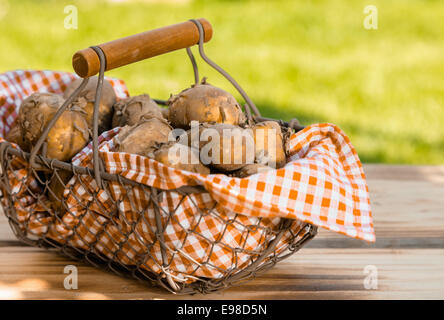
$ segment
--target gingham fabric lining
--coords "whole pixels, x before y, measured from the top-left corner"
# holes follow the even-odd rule
[[[104,133],[100,138],[100,154],[107,172],[117,174],[145,185],[167,190],[158,204],[166,210],[161,212],[167,249],[168,271],[177,280],[191,282],[196,277],[221,277],[228,269],[246,267],[251,261],[251,255],[234,253],[230,248],[243,247],[255,254],[274,237],[263,232],[266,228],[276,231],[281,217],[296,219],[293,224],[293,233],[287,233],[278,244],[278,251],[299,231],[304,221],[359,239],[375,241],[367,186],[360,161],[347,136],[333,124],[314,124],[291,136],[288,145],[289,161],[284,168],[268,171],[241,179],[218,174],[202,175],[170,168],[154,160],[136,155],[113,152],[114,142],[113,137],[120,131],[119,127]],[[48,212],[51,205],[44,196],[44,191],[28,173],[26,162],[15,158],[9,174],[11,185],[17,196],[15,207],[21,224],[37,235],[44,235],[62,243],[68,243],[79,248],[89,249],[127,265],[141,264],[143,268],[155,272],[165,272],[158,242],[155,238],[155,215],[147,188],[124,186],[116,182],[110,182],[110,193],[98,189],[94,180],[88,176],[73,177],[64,195],[70,210],[61,217],[55,217]],[[15,71],[1,75],[0,133],[6,134],[17,113],[21,100],[34,91],[60,93],[76,77],[68,73],[47,71]],[[72,161],[77,165],[92,167],[92,147],[90,142]],[[202,185],[208,192],[182,197],[172,189],[186,185]],[[128,94],[123,81],[109,78],[119,98],[125,98]],[[138,255],[148,252],[151,257],[148,261],[137,261]],[[41,202],[36,202],[31,193],[42,193]],[[227,225],[219,222],[232,220],[238,223]],[[209,246],[216,239],[221,239],[220,244]],[[172,218],[166,213],[176,210]],[[93,192],[100,201],[93,201]],[[303,230],[298,237],[304,236]]]
[[[314,124],[291,136],[289,142],[290,160],[284,168],[266,171],[243,179],[231,177],[222,174],[204,175],[173,169],[154,160],[137,155],[105,151],[101,154],[108,172],[118,174],[131,180],[161,189],[171,190],[187,185],[202,185],[221,208],[240,214],[262,217],[281,217],[299,219],[352,237],[369,241],[375,240],[367,185],[361,163],[347,136],[334,124]]]

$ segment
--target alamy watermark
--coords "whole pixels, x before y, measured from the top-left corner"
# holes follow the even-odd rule
[[[64,7],[64,12],[66,16],[64,20],[64,28],[67,29],[78,29],[78,10],[76,6],[74,5],[68,5]]]
[[[378,289],[378,270],[376,266],[372,265],[368,265],[364,268],[363,272],[366,276],[364,279],[363,284],[365,289],[370,290],[374,290]]]
[[[68,274],[64,279],[64,288],[67,290],[77,290],[78,288],[78,270],[76,266],[72,265],[66,265],[64,269],[64,274]]]
[[[364,28],[368,30],[377,30],[378,28],[378,10],[376,6],[374,5],[367,5],[366,7],[365,5],[363,12],[366,16],[364,17],[363,24]]]

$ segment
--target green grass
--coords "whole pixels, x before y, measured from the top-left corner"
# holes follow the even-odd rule
[[[98,1],[9,1],[9,9],[0,21],[0,71],[28,68],[71,71],[71,55],[79,49],[128,35],[197,17],[205,17],[213,24],[214,37],[206,46],[207,54],[230,73],[245,89],[266,116],[285,119],[296,117],[306,124],[317,122],[331,122],[337,124],[349,135],[363,162],[434,164],[444,164],[444,1],[407,0],[339,1],[334,0],[312,1],[195,1],[188,3],[173,3],[154,1],[119,3],[109,3]],[[183,50],[110,71],[108,75],[124,79],[132,95],[146,92],[155,97],[164,98],[190,85],[193,79],[192,69]],[[376,5],[379,11],[379,30],[363,29],[364,7],[369,4]],[[76,4],[79,12],[78,30],[66,30],[63,26],[65,15],[62,10],[66,4]],[[209,82],[236,93],[218,73],[201,63],[201,75],[208,75]],[[0,17],[5,4],[6,0],[0,0]]]

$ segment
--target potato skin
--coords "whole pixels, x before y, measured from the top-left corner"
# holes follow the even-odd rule
[[[63,103],[64,99],[59,95],[51,93],[34,93],[23,101],[20,107],[17,120],[23,139],[22,141],[19,141],[19,145],[24,151],[29,152],[38,140],[46,126]]]
[[[205,129],[211,126],[208,124],[202,124],[198,126],[197,131],[193,131],[193,129],[191,129],[187,130],[178,137],[177,138],[178,143],[197,149],[200,149],[203,145],[200,140],[200,135],[204,129]]]
[[[270,167],[262,164],[258,164],[254,163],[255,164],[248,164],[242,168],[234,172],[233,173],[232,175],[236,177],[243,178],[262,172],[273,169]]]
[[[174,142],[170,142],[159,147],[154,153],[154,159],[168,166],[178,169],[203,174],[210,174],[210,169],[205,166],[200,162],[199,157],[199,150]],[[187,158],[181,159],[179,152],[189,156]],[[198,163],[192,163],[193,158],[194,156]]]
[[[169,108],[161,108],[161,112],[164,118],[167,120],[169,119]]]
[[[135,96],[124,99],[114,104],[114,113],[112,121],[112,127],[122,127],[126,125],[132,126],[135,125],[144,119],[156,118],[163,119],[162,109],[152,100],[148,94],[143,94],[141,95]]]
[[[266,121],[255,124],[252,129],[253,130],[255,145],[255,155],[257,163],[266,164],[269,166],[276,168],[282,168],[286,163],[286,157],[284,147],[284,143],[283,134],[280,126],[277,122],[273,121]],[[269,149],[268,142],[269,144],[269,139],[275,139],[275,143],[276,149],[274,153]]]
[[[191,121],[195,120],[201,123],[222,123],[236,125],[241,124],[245,122],[245,117],[240,106],[233,96],[227,92],[219,88],[204,83],[193,86],[170,98],[167,103],[169,107],[168,110],[168,119],[173,127],[186,129],[190,127]]]
[[[211,159],[210,166],[223,171],[228,172],[240,169],[249,163],[254,163],[254,141],[251,130],[243,129],[237,126],[228,124],[216,124],[205,126],[200,130],[200,144],[201,160],[205,162],[203,157],[207,154]],[[219,159],[215,159],[216,155],[212,156],[212,149],[216,150],[219,149]],[[213,133],[218,133],[215,137],[219,138],[213,143]],[[213,148],[209,144],[211,141]],[[214,131],[206,131],[208,130],[216,130]],[[239,137],[238,141],[235,137]]]
[[[69,160],[85,146],[89,140],[88,125],[83,114],[78,112],[67,109],[62,114],[55,124],[50,130],[46,139],[47,147],[47,157],[63,161]],[[23,136],[23,143],[20,147],[25,151],[30,152],[37,141],[40,137],[44,129],[60,107],[64,101],[62,97],[58,95],[49,93],[34,93],[23,101],[19,111],[18,120]]]
[[[89,137],[88,124],[82,113],[70,110],[64,111],[53,127],[49,132],[47,139],[47,157],[57,159],[63,161],[68,161],[88,143]]]
[[[172,129],[166,120],[155,118],[144,120],[138,124],[133,126],[124,126],[117,136],[117,143],[116,150],[119,152],[123,152],[141,155],[143,156],[152,157],[157,145],[168,142],[169,135]]]
[[[98,128],[99,134],[110,129],[113,115],[113,106],[116,101],[116,96],[113,88],[110,82],[106,80],[103,81],[101,100],[99,106],[99,117]],[[95,76],[90,78],[85,88],[81,91],[79,95],[73,102],[73,109],[83,110],[85,114],[89,129],[92,131],[93,125],[93,120],[94,104],[97,84],[99,77]],[[67,88],[64,93],[64,99],[68,98],[80,85],[83,80],[79,78],[72,82]]]
[[[21,146],[24,144],[22,132],[21,128],[17,120],[19,119],[16,119],[16,120],[11,127],[8,133],[6,134],[5,139],[9,142],[17,144],[17,145]]]

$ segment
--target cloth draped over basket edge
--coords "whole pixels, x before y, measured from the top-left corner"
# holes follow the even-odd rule
[[[100,154],[105,164],[106,171],[121,175],[131,180],[162,189],[170,190],[185,185],[202,185],[221,208],[248,216],[267,217],[282,217],[298,219],[355,238],[370,241],[375,241],[368,189],[360,160],[348,137],[334,124],[314,124],[291,136],[288,144],[289,160],[284,168],[263,172],[243,179],[230,177],[220,174],[204,175],[173,169],[146,157],[135,155],[101,150]],[[36,91],[62,93],[66,85],[76,78],[72,73],[28,70],[8,72],[0,75],[0,134],[5,135],[14,121],[21,102],[25,97]],[[122,80],[107,78],[112,84],[119,99],[129,95]],[[91,150],[91,143],[76,156],[75,162],[81,162]]]

